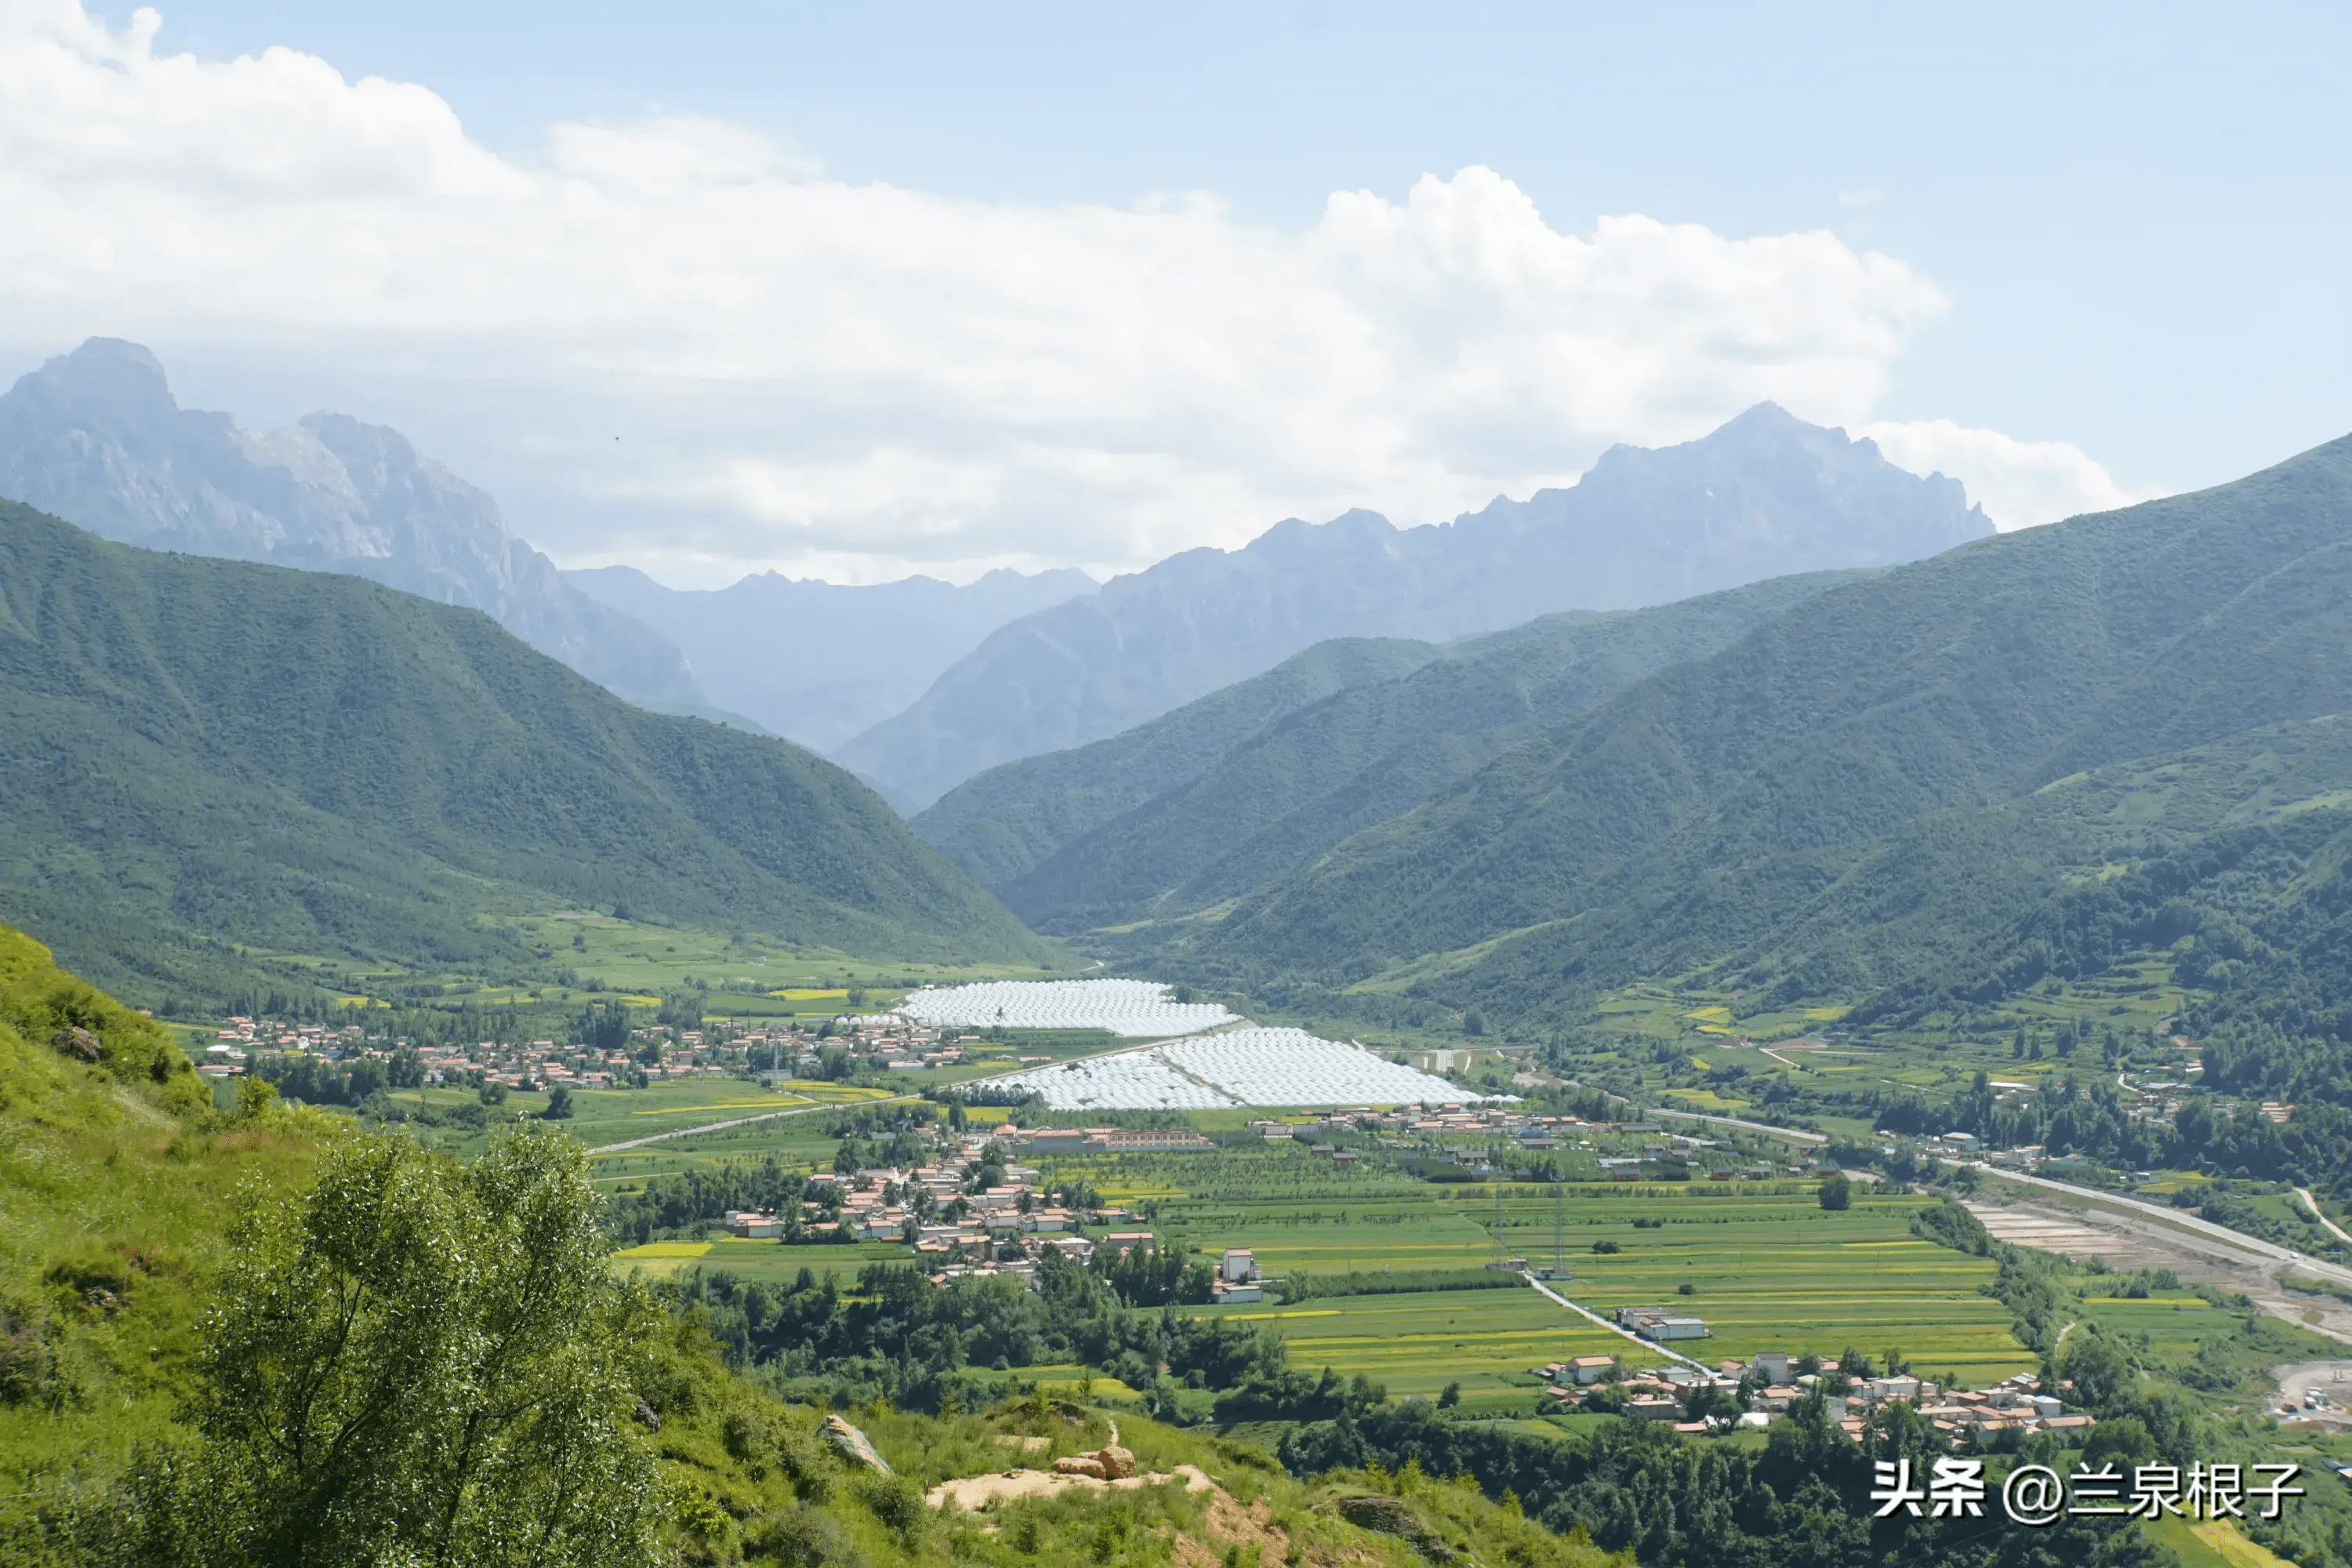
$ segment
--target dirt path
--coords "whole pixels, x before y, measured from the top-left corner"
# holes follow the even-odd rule
[[[1215,1483],[1202,1471],[1190,1464],[1177,1466],[1171,1473],[1157,1473],[1114,1479],[1059,1474],[1026,1468],[949,1480],[930,1489],[924,1497],[929,1507],[939,1508],[951,1500],[964,1509],[976,1509],[1001,1499],[1057,1494],[1073,1489],[1133,1489],[1172,1483],[1181,1479],[1188,1493],[1216,1490]]]
[[[2321,1208],[2316,1199],[2307,1188],[2297,1187],[2296,1193],[2317,1223],[2340,1240],[2352,1246],[2352,1234],[2348,1234],[2327,1216]]]
[[[2286,1291],[2275,1276],[2294,1266],[2267,1255],[2277,1250],[2246,1237],[2242,1245],[2202,1233],[2142,1221],[2137,1215],[2052,1198],[2004,1198],[1988,1189],[1965,1203],[1996,1239],[2081,1260],[2096,1259],[2119,1271],[2169,1268],[2186,1283],[2209,1285],[2246,1295],[2270,1314],[2352,1343],[2352,1305],[2329,1298]]]

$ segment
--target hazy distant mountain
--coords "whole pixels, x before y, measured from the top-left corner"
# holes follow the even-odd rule
[[[1396,637],[1442,640],[1507,627],[1554,611],[1643,607],[1788,574],[1902,563],[1991,532],[1956,479],[1912,475],[1885,461],[1874,443],[1808,425],[1765,403],[1698,441],[1664,449],[1612,448],[1576,487],[1494,502],[1451,523],[1401,530],[1374,514],[1355,510],[1320,527],[1288,520],[1240,551],[1194,550],[1002,627],[950,668],[909,710],[869,729],[834,755],[919,805],[987,767],[1117,734],[1335,636]]]
[[[491,497],[420,456],[398,432],[331,413],[311,414],[291,430],[247,432],[229,415],[180,409],[157,359],[140,344],[94,338],[18,381],[0,402],[0,492],[112,539],[147,547],[359,575],[443,603],[482,609],[523,641],[632,700],[678,710],[706,706],[682,654],[647,627],[563,584],[552,562],[509,532]]]
[[[828,752],[916,700],[942,671],[1006,622],[1095,589],[1095,581],[1069,568],[1033,574],[997,570],[965,587],[922,576],[872,586],[847,586],[764,573],[716,591],[671,590],[629,566],[564,572],[563,581],[664,635],[685,652],[711,702],[804,745]]]

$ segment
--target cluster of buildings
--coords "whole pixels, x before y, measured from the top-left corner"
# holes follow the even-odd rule
[[[1024,1151],[1037,1154],[1056,1153],[1206,1151],[1215,1147],[1209,1138],[1187,1129],[1068,1128],[1051,1127],[1034,1130],[1019,1136]]]
[[[1816,1373],[1797,1373],[1787,1352],[1764,1352],[1748,1361],[1726,1360],[1711,1373],[1693,1363],[1619,1377],[1614,1356],[1588,1355],[1528,1370],[1547,1381],[1543,1397],[1557,1408],[1572,1409],[1591,1400],[1594,1384],[1612,1383],[1625,1415],[1671,1423],[1678,1433],[1701,1434],[1722,1429],[1727,1422],[1688,1419],[1693,1396],[1703,1387],[1742,1406],[1727,1425],[1736,1427],[1763,1427],[1841,1371],[1837,1360],[1822,1359]],[[2004,1431],[2082,1433],[2095,1423],[2092,1415],[2067,1412],[2058,1391],[2044,1391],[2035,1374],[2021,1373],[1985,1388],[1948,1390],[1907,1373],[1852,1380],[1845,1394],[1823,1396],[1827,1415],[1850,1436],[1859,1440],[1871,1415],[1897,1403],[1907,1403],[1940,1433],[1958,1442],[1980,1442]]]
[[[1008,1122],[987,1133],[971,1133],[943,1142],[932,1163],[910,1169],[878,1167],[848,1173],[818,1173],[803,1178],[803,1196],[797,1215],[731,1209],[723,1216],[727,1232],[739,1237],[820,1242],[837,1240],[845,1232],[859,1240],[905,1243],[937,1286],[960,1279],[1007,1275],[1034,1282],[1039,1260],[1049,1252],[1084,1265],[1100,1251],[1114,1257],[1156,1241],[1150,1229],[1115,1228],[1132,1222],[1126,1209],[1102,1206],[1080,1211],[1051,1203],[1037,1188],[1037,1168],[1013,1163],[1012,1156],[1036,1145],[1044,1134],[1166,1137],[1126,1129],[1049,1130],[1025,1134]],[[1213,1302],[1240,1304],[1263,1300],[1267,1282],[1248,1249],[1228,1249],[1212,1282]],[[987,1170],[1002,1170],[1003,1180],[977,1185]]]
[[[512,1089],[608,1088],[634,1081],[645,1046],[661,1046],[660,1059],[644,1068],[654,1079],[730,1076],[746,1071],[755,1059],[769,1064],[761,1073],[769,1083],[814,1074],[826,1048],[843,1049],[854,1062],[905,1072],[953,1065],[965,1059],[964,1043],[954,1029],[927,1029],[898,1016],[840,1016],[824,1037],[796,1025],[774,1024],[739,1028],[731,1020],[709,1019],[701,1028],[642,1027],[633,1030],[625,1050],[598,1051],[548,1040],[415,1045],[426,1086],[504,1085]],[[407,1039],[368,1041],[360,1025],[331,1026],[237,1016],[230,1018],[202,1054],[201,1069],[216,1078],[243,1073],[251,1056],[263,1053],[309,1053],[331,1061],[386,1060],[412,1045]]]
[[[1150,1239],[1149,1232],[1118,1232],[1097,1241],[1080,1233],[1083,1226],[1116,1223],[1126,1218],[1124,1209],[1099,1209],[1080,1213],[1049,1203],[1034,1185],[1039,1172],[1000,1156],[993,1165],[985,1158],[992,1142],[1007,1152],[1018,1149],[1017,1139],[1007,1131],[967,1135],[945,1144],[931,1163],[911,1169],[878,1167],[846,1173],[819,1173],[804,1178],[804,1196],[796,1215],[730,1210],[724,1218],[732,1236],[824,1242],[846,1234],[859,1240],[905,1242],[920,1260],[934,1264],[934,1279],[999,1271],[1034,1275],[1035,1260],[1050,1249],[1084,1263],[1098,1245],[1124,1247]],[[975,1186],[984,1165],[1002,1170],[1003,1181]]]
[[[769,1082],[809,1076],[820,1066],[824,1049],[841,1049],[854,1061],[893,1071],[917,1071],[956,1065],[967,1059],[966,1041],[977,1039],[952,1026],[929,1027],[895,1015],[841,1015],[832,1020],[830,1032],[822,1037],[798,1026],[772,1026],[735,1035],[730,1046],[746,1051],[759,1045],[772,1048],[773,1068],[762,1073]]]
[[[338,1055],[360,1051],[362,1031],[356,1026],[333,1027],[237,1016],[229,1018],[203,1053],[198,1070],[215,1078],[241,1074],[254,1053],[309,1051]]]

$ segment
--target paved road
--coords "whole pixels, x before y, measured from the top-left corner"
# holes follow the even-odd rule
[[[1644,1338],[1566,1299],[1530,1274],[1524,1277],[1532,1287],[1549,1299],[1600,1326],[1648,1350],[1666,1355],[1705,1373],[1711,1378],[1717,1374],[1717,1370],[1686,1355],[1667,1349],[1663,1345]]]
[[[2352,1269],[2304,1256],[2269,1242],[2169,1207],[2032,1175],[1980,1168],[1990,1177],[2037,1187],[2136,1213],[2177,1228],[2189,1230],[2261,1258],[2292,1265],[2299,1273],[2352,1287]]]
[[[1805,1144],[1822,1145],[1831,1142],[1827,1136],[1743,1120],[1661,1109],[1649,1109],[1645,1114],[1652,1117],[1701,1121],[1759,1132]]]

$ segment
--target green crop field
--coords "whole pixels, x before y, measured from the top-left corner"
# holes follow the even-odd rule
[[[1605,1318],[1620,1306],[1666,1303],[1708,1322],[1710,1338],[1675,1347],[1707,1363],[1776,1349],[1832,1356],[1850,1347],[1881,1359],[1892,1349],[1925,1373],[1977,1382],[2032,1369],[2035,1360],[2013,1337],[2009,1309],[1981,1292],[1994,1265],[1912,1237],[1908,1219],[1933,1198],[1860,1194],[1845,1212],[1822,1211],[1812,1182],[1572,1184],[1560,1189],[1517,1184],[1424,1184],[1393,1171],[1332,1166],[1295,1147],[1229,1150],[1210,1160],[1165,1155],[1099,1156],[1055,1163],[1055,1177],[1080,1172],[1111,1200],[1148,1205],[1164,1236],[1211,1254],[1247,1247],[1268,1275],[1475,1268],[1506,1255],[1548,1265],[1555,1244],[1572,1278],[1553,1288]],[[1459,1380],[1470,1406],[1527,1401],[1534,1384],[1524,1369],[1574,1354],[1609,1352],[1640,1365],[1664,1360],[1524,1289],[1321,1299],[1223,1310],[1266,1321],[1291,1342],[1296,1364],[1370,1374],[1400,1393],[1433,1393]],[[2194,1314],[2166,1303],[2166,1328],[2195,1336]],[[2149,1310],[2145,1301],[2116,1308],[2126,1317]]]
[[[873,1263],[905,1265],[910,1258],[905,1247],[887,1243],[784,1246],[775,1240],[719,1237],[702,1243],[657,1242],[616,1252],[613,1266],[620,1272],[642,1271],[649,1277],[667,1278],[692,1268],[733,1274],[745,1280],[775,1285],[791,1283],[804,1268],[821,1278],[832,1275],[843,1289],[850,1288],[860,1269]]]
[[[1449,1382],[1462,1383],[1465,1405],[1474,1409],[1498,1399],[1522,1408],[1543,1382],[1527,1369],[1575,1355],[1622,1354],[1628,1365],[1655,1365],[1666,1359],[1569,1313],[1525,1285],[1510,1289],[1452,1291],[1313,1300],[1296,1307],[1245,1306],[1219,1310],[1214,1315],[1267,1323],[1288,1342],[1292,1364],[1313,1372],[1328,1365],[1344,1375],[1366,1374],[1387,1386],[1392,1394],[1436,1395]]]

